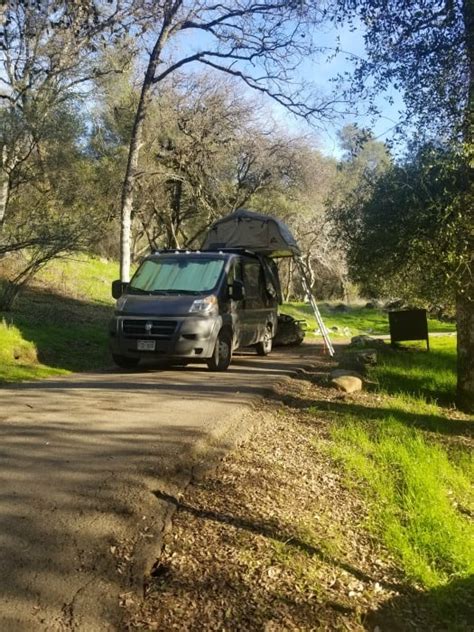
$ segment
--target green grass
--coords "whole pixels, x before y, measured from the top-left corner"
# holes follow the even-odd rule
[[[119,263],[82,254],[78,254],[68,258],[51,262],[37,277],[37,282],[42,283],[67,297],[90,301],[96,304],[113,305],[111,294],[111,282],[119,277]]]
[[[348,337],[364,334],[379,335],[385,335],[389,333],[388,317],[386,312],[380,309],[368,308],[357,306],[348,306],[346,311],[338,311],[335,305],[321,302],[318,306],[325,324],[330,331],[335,326],[339,330],[335,332],[329,332],[333,335]],[[311,307],[305,303],[292,302],[285,304],[281,307],[281,313],[287,314],[297,319],[307,320],[308,325],[308,337],[312,336],[316,327],[315,319]],[[443,322],[434,319],[428,319],[429,332],[455,332],[455,324]]]
[[[473,421],[437,404],[440,400],[447,404],[453,401],[455,392],[455,338],[433,338],[433,350],[430,354],[424,350],[395,351],[391,350],[382,353],[379,365],[371,371],[371,377],[379,382],[378,393],[371,398],[336,401],[330,405],[316,404],[312,411],[319,416],[324,413],[331,422],[329,451],[346,471],[348,484],[355,486],[366,497],[369,508],[369,527],[385,544],[398,561],[410,581],[433,591],[434,606],[445,616],[450,591],[445,589],[454,582],[467,582],[474,572],[474,462],[472,448]]]
[[[377,381],[383,391],[392,394],[407,393],[418,401],[425,400],[449,404],[454,401],[456,385],[456,338],[451,336],[432,338],[430,342],[430,353],[424,349],[424,345],[403,345],[403,350],[392,350],[389,346],[379,358],[379,363],[371,372],[371,377]]]
[[[382,418],[362,421],[348,416],[332,433],[335,444],[333,453],[360,482],[373,502],[371,525],[383,538],[386,545],[398,558],[408,576],[427,587],[435,587],[446,583],[453,577],[467,577],[474,572],[474,550],[466,544],[474,541],[474,526],[469,518],[459,512],[459,506],[474,511],[474,500],[472,493],[472,464],[463,459],[453,459],[444,448],[423,438],[419,430],[408,427],[395,414]]]
[[[33,285],[21,295],[13,311],[0,313],[5,323],[0,332],[0,342],[4,351],[0,371],[0,383],[43,378],[48,376],[102,368],[110,364],[107,348],[107,323],[112,314],[113,302],[110,292],[111,281],[118,277],[118,264],[85,255],[78,255],[71,259],[54,261],[39,274]],[[35,350],[34,354],[15,359],[14,349],[20,345]]]
[[[0,382],[14,382],[31,379],[37,379],[64,374],[66,371],[57,368],[46,366],[38,362],[36,345],[25,339],[19,329],[2,321],[0,324]]]

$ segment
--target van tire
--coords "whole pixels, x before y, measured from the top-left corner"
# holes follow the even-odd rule
[[[272,341],[273,343],[272,335],[272,331],[270,327],[267,327],[263,340],[256,344],[255,348],[258,355],[265,356],[269,355],[272,350]]]
[[[139,359],[137,358],[130,357],[119,355],[113,354],[112,356],[115,364],[121,368],[126,369],[132,369],[137,367],[139,363]]]
[[[226,371],[230,364],[232,357],[232,338],[230,334],[221,330],[218,335],[212,357],[207,360],[207,365],[210,371]]]

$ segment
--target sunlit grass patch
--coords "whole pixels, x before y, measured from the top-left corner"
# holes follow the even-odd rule
[[[466,456],[454,460],[441,445],[426,441],[420,430],[408,427],[392,416],[369,422],[349,416],[332,429],[333,445],[331,449],[333,456],[342,462],[347,471],[359,482],[372,504],[370,515],[371,526],[379,533],[387,546],[399,559],[408,576],[428,587],[434,587],[445,583],[454,576],[467,576],[474,572],[474,548],[467,543],[474,543],[474,525],[466,513],[474,511],[472,464]]]
[[[453,402],[455,387],[455,337],[433,339],[433,351],[417,350],[379,352],[379,364],[371,370],[371,378],[378,382],[378,397],[346,402],[336,402],[332,405],[329,449],[332,455],[345,468],[350,485],[355,485],[369,502],[369,525],[382,539],[390,551],[397,557],[408,577],[417,583],[430,588],[442,586],[456,578],[465,578],[474,572],[474,525],[472,519],[474,512],[474,460],[468,446],[473,422],[438,405],[438,401]],[[450,435],[466,437],[467,443],[437,440]]]
[[[67,371],[52,367],[46,366],[38,362],[36,346],[31,342],[24,339],[20,331],[17,327],[8,324],[4,321],[0,321],[0,382],[16,382],[16,381],[40,379],[51,376],[65,374]]]
[[[30,318],[20,315],[15,319],[24,336],[34,340],[39,350],[39,356],[42,362],[53,367],[63,368],[67,371],[84,371],[97,369],[105,367],[110,362],[107,344],[107,321],[100,321],[81,324],[76,322],[43,322],[39,324],[32,322]]]
[[[52,261],[37,275],[37,281],[43,283],[61,293],[72,298],[82,298],[98,303],[113,305],[111,293],[111,284],[113,280],[119,278],[119,266],[117,262],[110,261],[82,253],[77,253],[66,258]]]
[[[435,401],[450,402],[454,401],[456,385],[456,339],[453,335],[444,337],[432,337],[431,342],[431,348],[429,352],[419,347],[408,347],[404,350],[393,350],[388,347],[384,353],[379,354],[378,364],[371,372],[371,376],[379,382],[380,389],[389,394],[402,393],[414,395],[420,403],[425,398]]]
[[[384,310],[376,308],[368,308],[358,305],[346,305],[343,310],[338,309],[339,306],[321,302],[318,306],[325,325],[328,329],[337,328],[337,331],[330,331],[330,335],[348,337],[362,334],[379,335],[387,335],[389,331],[388,314]],[[308,324],[308,330],[307,335],[311,337],[317,328],[314,316],[310,305],[302,302],[290,302],[281,306],[281,313],[289,315],[299,320],[306,320]],[[441,332],[455,332],[455,324],[439,321],[431,318],[427,320],[430,333]]]

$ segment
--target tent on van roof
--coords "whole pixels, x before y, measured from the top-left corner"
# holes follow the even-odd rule
[[[243,209],[239,209],[231,214],[215,222],[209,230],[202,247],[203,250],[218,250],[222,248],[241,248],[251,250],[260,255],[273,258],[282,257],[295,257],[297,265],[300,270],[304,287],[311,305],[326,347],[330,355],[334,356],[334,349],[311,290],[311,283],[301,256],[301,251],[295,239],[286,225],[281,221],[269,216]],[[273,287],[279,296],[279,300],[281,303],[281,293],[279,288],[278,275],[275,262],[270,259],[264,263],[264,268],[267,285],[267,289]]]
[[[286,257],[301,256],[301,251],[295,239],[286,225],[281,221],[269,216],[243,209],[239,209],[234,212],[215,222],[208,231],[202,250],[213,250],[223,248],[244,248],[269,257]]]

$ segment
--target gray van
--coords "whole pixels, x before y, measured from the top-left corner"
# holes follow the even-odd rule
[[[110,348],[115,363],[122,368],[133,368],[143,359],[164,359],[181,363],[205,361],[211,371],[224,371],[229,367],[234,349],[253,346],[259,355],[267,355],[272,350],[272,340],[276,333],[278,314],[278,304],[281,300],[277,269],[273,260],[246,250],[235,249],[212,251],[159,251],[145,258],[128,285],[117,280],[112,283],[112,296],[117,299],[115,314],[110,323]]]

